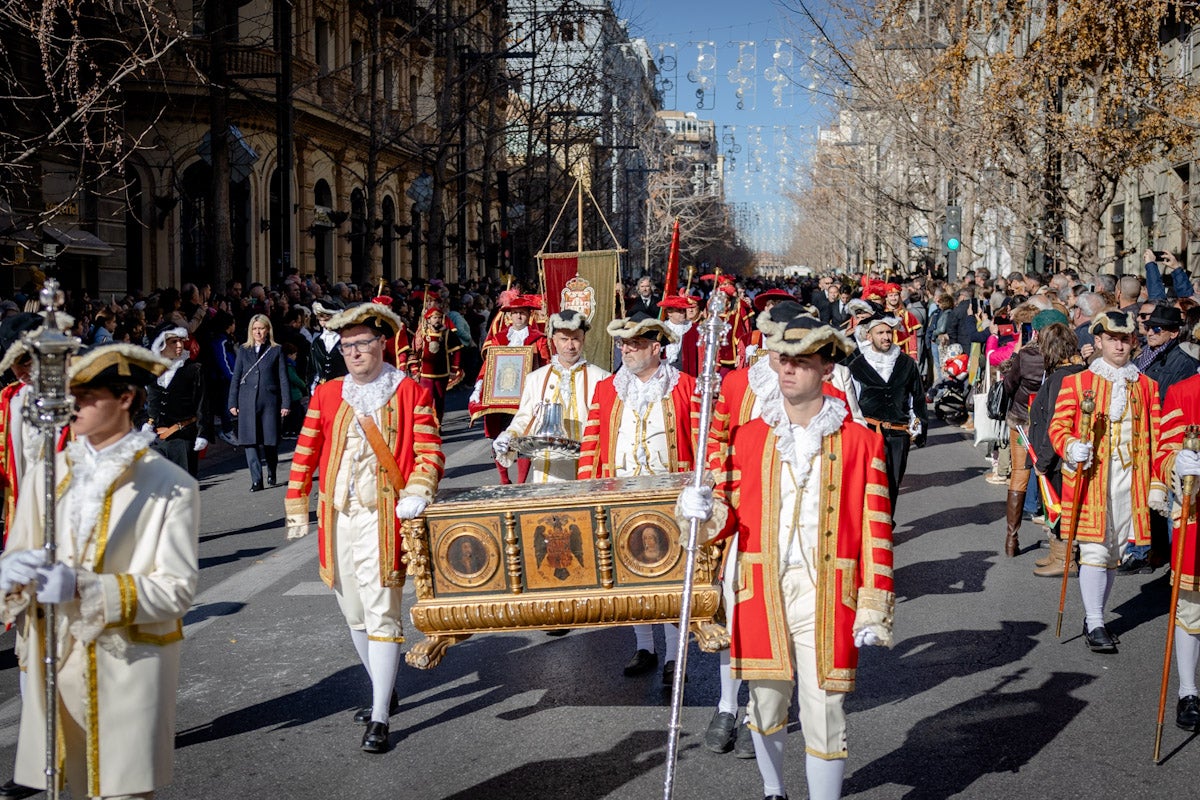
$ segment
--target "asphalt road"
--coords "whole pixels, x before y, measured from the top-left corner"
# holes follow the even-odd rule
[[[397,797],[415,800],[661,798],[669,699],[657,673],[630,680],[620,673],[634,646],[629,629],[580,630],[558,639],[539,633],[481,635],[452,648],[434,671],[400,668],[401,712],[392,719],[392,752],[378,757],[359,752],[362,729],[349,719],[370,693],[333,596],[317,579],[315,536],[289,544],[283,533],[283,487],[251,495],[241,454],[217,443],[204,462],[200,594],[187,620],[178,719],[175,781],[160,799]],[[1035,550],[1007,560],[1001,553],[1005,488],[985,483],[986,462],[956,428],[938,428],[912,457],[896,516],[896,646],[864,651],[857,690],[848,700],[850,749],[844,796],[859,798],[1025,798],[1194,796],[1193,769],[1200,743],[1173,726],[1175,691],[1171,686],[1162,766],[1150,763],[1169,590],[1164,573],[1117,579],[1109,627],[1123,640],[1119,655],[1092,655],[1080,640],[1081,610],[1075,585],[1070,586],[1063,640],[1052,635],[1059,583],[1030,575]],[[754,762],[706,752],[698,743],[717,698],[716,657],[691,650],[676,798],[759,798],[762,789]],[[447,416],[448,487],[495,482],[487,444],[458,410]],[[19,704],[11,632],[0,637],[0,780],[7,776],[15,753]],[[805,797],[802,736],[793,724],[786,771],[792,800]],[[1027,548],[1037,540],[1036,528],[1027,522],[1021,539]]]

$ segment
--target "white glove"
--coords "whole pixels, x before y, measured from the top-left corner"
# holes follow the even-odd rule
[[[477,404],[481,402],[481,398],[483,383],[481,379],[475,383],[473,391],[468,401],[472,404]]]
[[[12,552],[0,560],[0,594],[6,594],[18,586],[22,586],[33,582],[36,578],[37,570],[45,564],[46,558],[45,550],[24,550]]]
[[[420,516],[428,505],[428,501],[420,497],[411,495],[403,498],[397,502],[396,509],[396,517],[400,520],[409,520],[414,519]]]
[[[57,562],[51,565],[38,568],[37,573],[37,602],[47,604],[55,604],[69,601],[75,599],[76,583],[76,573],[75,569],[61,562]]]
[[[307,535],[310,531],[310,525],[307,523],[300,523],[287,526],[287,539],[290,540],[300,539]]]
[[[856,648],[861,648],[864,646],[876,646],[881,644],[881,639],[872,627],[865,627],[854,634],[854,641]]]
[[[754,345],[747,345],[744,350],[745,356],[745,361],[750,362],[758,348],[758,346]]]
[[[705,486],[699,489],[692,486],[688,486],[682,489],[678,503],[680,514],[687,519],[703,522],[711,518],[714,504],[712,488]]]
[[[142,432],[152,433],[156,433],[156,428],[149,422],[145,422],[141,427]]]
[[[1093,447],[1091,443],[1076,440],[1068,443],[1066,450],[1067,461],[1068,460],[1077,465],[1086,465],[1090,464],[1093,454]]]
[[[195,441],[194,447],[194,451],[198,452],[202,451],[207,448],[209,444],[208,440],[202,437],[198,437]]]
[[[510,449],[510,444],[513,438],[512,434],[508,431],[504,431],[493,440],[492,446],[496,457],[499,458],[505,455]]]
[[[1200,453],[1185,449],[1178,451],[1175,462],[1175,472],[1179,477],[1194,476],[1200,476]]]
[[[920,419],[913,414],[910,413],[910,422],[908,427],[908,431],[911,437],[918,437],[922,431],[922,423]]]

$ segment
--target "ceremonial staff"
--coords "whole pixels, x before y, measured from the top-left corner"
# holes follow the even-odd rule
[[[700,521],[693,519],[689,525],[679,627],[680,633],[675,660],[677,667],[673,678],[671,711],[669,727],[664,786],[664,800],[672,800],[679,739],[684,685],[686,675],[691,605]],[[717,370],[718,349],[729,326],[722,319],[721,315],[725,309],[725,296],[723,292],[713,291],[708,302],[708,316],[700,325],[701,342],[704,349],[703,368],[697,382],[701,397],[696,463],[692,486],[698,490],[703,489],[706,447],[711,423],[713,401],[720,379]]]
[[[1159,760],[1163,730],[1170,663],[1174,640],[1177,610],[1183,567],[1183,548],[1186,530],[1192,510],[1193,499],[1196,489],[1196,480],[1194,476],[1188,475],[1182,479],[1182,492],[1180,525],[1175,537],[1171,599],[1161,681],[1153,761],[1157,764]],[[1200,426],[1190,425],[1186,427],[1183,449],[1195,452],[1200,451]]]
[[[1064,564],[1056,627],[1056,637],[1060,637],[1069,573],[1069,562],[1073,556],[1074,546],[1080,514],[1083,495],[1088,483],[1090,464],[1086,468],[1081,464],[1079,468],[1081,472],[1078,478],[1068,526],[1068,534],[1064,559]],[[1080,403],[1081,419],[1080,432],[1090,444],[1093,437],[1092,428],[1092,417],[1095,411],[1095,396],[1093,391],[1086,390]]]
[[[56,520],[56,453],[59,430],[70,421],[75,402],[68,392],[67,359],[80,348],[80,340],[64,334],[59,328],[58,313],[59,293],[57,280],[48,279],[39,295],[45,322],[37,331],[25,334],[23,340],[31,355],[31,381],[33,402],[26,403],[23,410],[25,417],[41,434],[44,459],[43,507],[45,564],[52,565],[57,561]],[[42,610],[44,621],[44,674],[46,697],[46,791],[51,800],[59,798],[58,762],[57,697],[57,605],[44,603]]]

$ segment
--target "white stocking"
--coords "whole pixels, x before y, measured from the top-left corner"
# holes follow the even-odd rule
[[[720,664],[719,668],[720,688],[720,696],[718,711],[735,715],[738,708],[738,694],[741,681],[732,677],[729,651],[727,647],[719,652]]]
[[[840,800],[842,785],[845,769],[845,759],[835,759],[827,760],[819,758],[811,754],[806,754],[806,774],[809,796],[809,800]]]
[[[1175,659],[1179,683],[1178,694],[1179,698],[1200,694],[1197,690],[1196,679],[1196,673],[1197,665],[1200,660],[1200,636],[1177,629],[1175,640]]]
[[[636,641],[636,649],[641,650],[645,650],[651,653],[655,652],[653,633],[653,628],[650,624],[633,625]]]
[[[368,658],[368,633],[364,630],[359,630],[351,628],[350,632],[353,644],[364,667],[370,676],[370,666]]]
[[[373,722],[388,722],[391,695],[394,691],[401,655],[400,643],[390,642],[369,641],[368,646],[369,671],[372,677],[373,700],[371,718]]]
[[[786,796],[783,774],[783,760],[787,731],[785,727],[769,735],[764,735],[750,728],[755,748],[755,756],[764,787],[763,792],[764,796]]]
[[[671,661],[676,660],[677,651],[679,644],[680,634],[678,625],[674,624],[664,624],[663,627],[665,642],[665,653],[664,661]]]
[[[1081,597],[1085,612],[1085,623],[1088,631],[1104,625],[1104,605],[1105,597],[1108,586],[1108,569],[1089,565],[1081,565],[1079,569],[1079,582]]]

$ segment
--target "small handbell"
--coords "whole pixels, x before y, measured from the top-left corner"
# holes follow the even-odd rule
[[[534,435],[541,438],[550,439],[568,439],[564,424],[563,407],[561,403],[545,401],[539,404],[537,413],[541,419],[541,423]]]
[[[534,457],[554,460],[578,458],[580,450],[580,443],[570,438],[564,426],[564,408],[562,403],[544,401],[539,403],[535,412],[536,429],[530,435],[517,438],[513,443],[518,452],[525,457]]]

